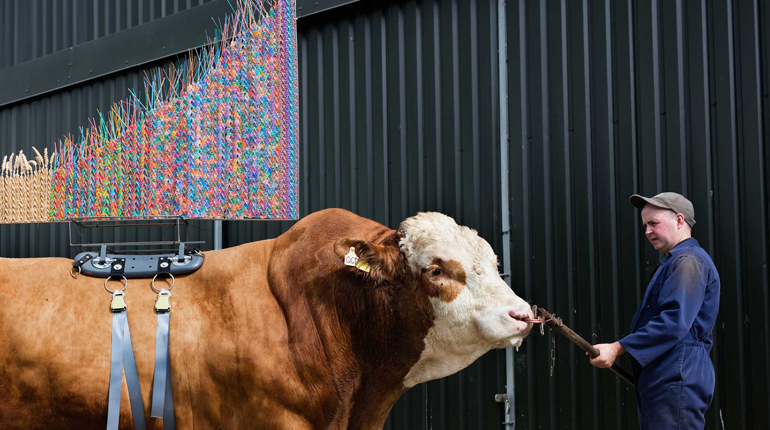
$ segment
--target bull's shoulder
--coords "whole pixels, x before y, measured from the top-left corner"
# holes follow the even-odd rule
[[[315,224],[324,224],[333,221],[355,221],[360,222],[365,220],[368,221],[368,220],[345,209],[339,208],[328,208],[311,213],[299,220],[297,224],[306,224],[310,225]]]
[[[282,240],[301,241],[313,238],[339,239],[348,237],[366,239],[373,239],[380,236],[385,232],[393,232],[389,228],[373,220],[367,219],[342,208],[329,208],[308,215],[300,220],[282,236]]]

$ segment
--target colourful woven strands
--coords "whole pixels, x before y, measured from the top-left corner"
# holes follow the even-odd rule
[[[68,136],[55,144],[56,150],[30,161],[21,154],[7,158],[0,167],[0,222],[33,222],[62,221],[72,217],[146,217],[152,215],[182,215],[189,218],[260,219],[297,219],[299,215],[298,198],[298,93],[295,0],[275,0],[267,7],[259,0],[238,0],[235,11],[209,46],[169,70],[159,71],[145,81],[145,93],[114,105],[108,113],[101,113],[76,137]]]

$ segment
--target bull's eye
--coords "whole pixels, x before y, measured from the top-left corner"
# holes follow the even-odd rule
[[[434,269],[431,273],[432,276],[440,276],[442,273],[443,272],[439,269]]]

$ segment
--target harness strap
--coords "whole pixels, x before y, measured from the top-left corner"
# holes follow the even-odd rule
[[[93,258],[93,255],[89,254],[84,254],[83,257],[82,256],[80,260],[75,260],[72,267],[75,269],[79,269],[82,265],[89,261]]]
[[[134,427],[135,430],[145,430],[146,426],[138,375],[133,350],[127,316],[125,308],[117,310],[113,307],[112,341],[110,379],[107,430],[117,430],[119,425],[119,418],[121,398],[123,371],[125,366],[125,373],[129,394],[129,400],[131,408]],[[122,292],[116,291],[113,295],[113,302],[117,296],[123,296]]]
[[[163,418],[163,430],[175,430],[174,413],[169,354],[170,298],[170,291],[176,282],[170,272],[172,261],[171,257],[165,257],[158,260],[157,272],[152,281],[152,288],[159,293],[154,307],[157,314],[157,325],[155,355],[155,363],[151,417]],[[155,279],[161,275],[172,277],[172,285],[167,289],[157,289],[155,285]],[[180,253],[184,250],[183,243],[180,248]]]
[[[151,412],[152,417],[163,418],[163,426],[164,430],[175,430],[172,387],[171,386],[169,354],[169,334],[170,312],[169,308],[165,310],[159,309],[156,304],[157,318],[157,326],[155,356],[155,364],[152,407]],[[159,297],[159,302],[163,300],[167,302],[169,294],[167,290],[161,290]]]

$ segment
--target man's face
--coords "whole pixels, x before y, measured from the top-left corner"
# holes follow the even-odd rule
[[[646,236],[655,249],[664,253],[668,253],[677,244],[681,241],[683,236],[684,222],[683,216],[675,214],[673,211],[647,204],[642,211],[641,214]]]

